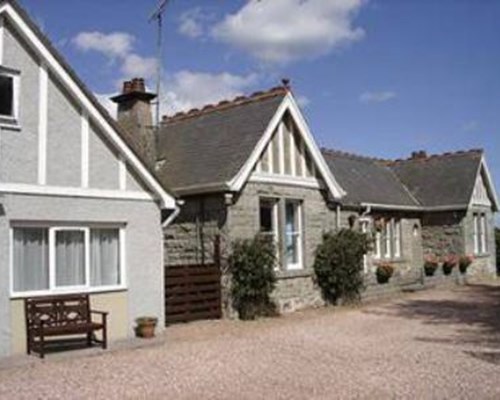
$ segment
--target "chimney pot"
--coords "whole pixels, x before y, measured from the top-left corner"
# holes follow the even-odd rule
[[[425,159],[428,157],[426,151],[422,150],[418,150],[420,151],[415,151],[411,153],[411,159]]]
[[[125,94],[130,93],[132,90],[132,82],[130,81],[124,81],[123,84],[123,88],[122,93]]]

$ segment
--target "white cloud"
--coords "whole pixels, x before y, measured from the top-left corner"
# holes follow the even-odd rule
[[[102,54],[108,58],[114,60],[118,59],[121,62],[120,67],[120,71],[124,78],[141,77],[147,79],[151,78],[156,74],[157,60],[153,57],[142,57],[134,52],[134,45],[136,38],[132,35],[124,32],[104,33],[95,31],[93,32],[81,32],[71,40],[79,50],[86,51],[94,51]]]
[[[107,34],[96,31],[92,32],[82,32],[72,39],[78,49],[85,51],[97,51],[109,57],[124,57],[132,51],[135,40],[135,36],[122,32],[115,32]]]
[[[229,44],[252,55],[258,59],[267,63],[276,63],[281,64],[304,58],[310,58],[326,54],[334,49],[361,39],[364,35],[363,29],[353,26],[353,19],[365,1],[361,0],[250,0],[238,11],[234,14],[228,15],[212,29],[212,35],[218,40]]]
[[[366,92],[362,93],[359,97],[359,101],[363,103],[380,103],[388,101],[397,97],[396,93],[392,91],[382,91],[380,92]]]
[[[245,76],[232,74],[226,72],[215,74],[183,70],[164,80],[162,84],[164,92],[162,98],[160,115],[172,115],[178,112],[188,110],[197,107],[201,107],[208,104],[213,104],[226,99],[230,100],[244,93],[251,87],[257,83],[258,79],[257,75],[251,74]],[[117,106],[110,99],[114,94],[95,93],[96,98],[113,117],[116,118],[117,110]]]
[[[113,118],[116,118],[117,112],[117,104],[111,101],[110,98],[115,95],[116,95],[116,93],[110,94],[112,93],[106,94],[104,94],[94,93],[94,95],[101,104],[108,112]]]
[[[164,98],[162,100],[162,114],[172,115],[174,113],[209,104],[215,103],[225,99],[231,99],[243,93],[257,82],[257,77],[254,73],[245,76],[232,74],[226,72],[215,74],[183,70],[168,78],[163,85],[165,92]]]
[[[462,129],[462,130],[466,132],[470,132],[477,131],[479,128],[480,124],[476,120],[472,120],[463,124]]]
[[[179,20],[180,22],[178,30],[181,34],[191,38],[197,38],[203,35],[204,31],[202,22],[205,18],[200,7],[196,7],[185,12],[180,16]]]
[[[299,106],[304,108],[308,106],[311,102],[309,98],[306,96],[302,95],[298,95],[296,99],[297,102]]]
[[[130,54],[123,59],[123,63],[121,67],[121,71],[125,76],[130,77],[139,77],[147,79],[150,79],[155,76],[157,68],[157,62],[155,58],[143,57],[136,54]]]

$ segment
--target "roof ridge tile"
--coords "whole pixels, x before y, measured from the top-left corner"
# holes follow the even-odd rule
[[[284,95],[290,92],[290,88],[286,86],[277,86],[265,91],[257,91],[247,96],[240,95],[230,100],[224,99],[215,104],[213,103],[204,105],[199,108],[193,108],[186,111],[178,112],[171,116],[164,115],[162,118],[162,124],[167,124],[182,121],[210,113],[224,110],[242,105],[267,99],[281,95]]]

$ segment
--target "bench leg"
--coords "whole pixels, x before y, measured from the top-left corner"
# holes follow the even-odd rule
[[[105,326],[102,333],[102,347],[103,349],[107,349],[107,331],[106,326]]]
[[[26,336],[27,340],[26,341],[26,350],[28,355],[32,354],[31,353],[31,334],[28,332]]]
[[[45,353],[45,342],[43,334],[40,337],[40,341],[39,345],[40,347],[40,351],[39,353],[41,358],[44,359]]]
[[[89,348],[92,344],[92,332],[88,332],[86,336],[87,341],[87,345]]]

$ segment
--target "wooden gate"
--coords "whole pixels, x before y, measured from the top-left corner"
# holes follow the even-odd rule
[[[218,239],[215,246],[215,255],[213,262],[206,264],[165,266],[165,320],[166,324],[204,319],[218,319],[222,317],[221,279],[219,249]]]

